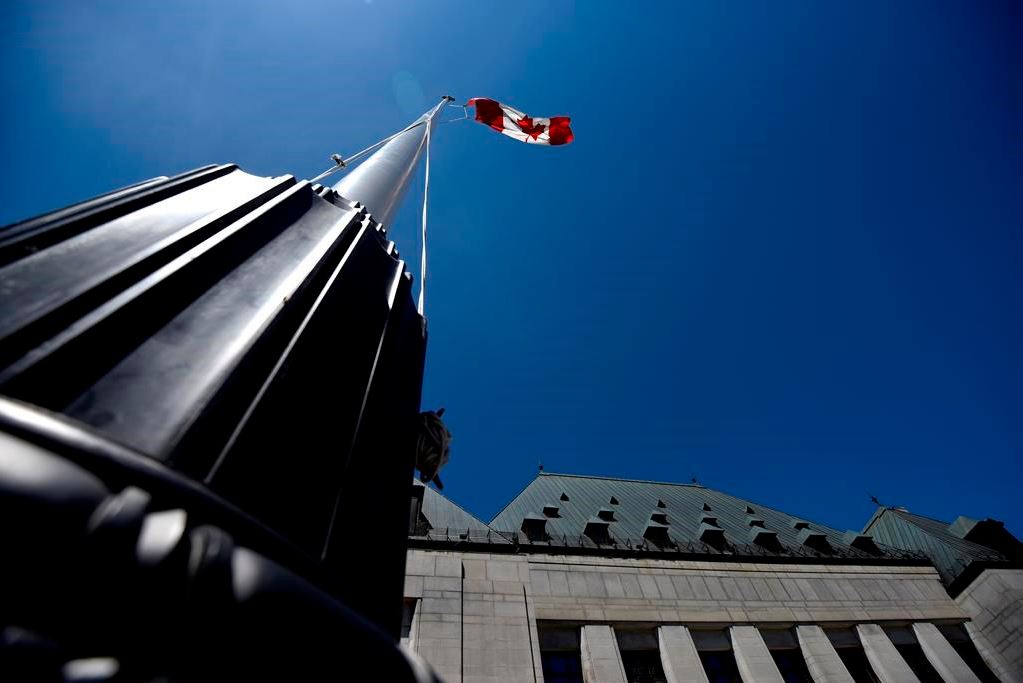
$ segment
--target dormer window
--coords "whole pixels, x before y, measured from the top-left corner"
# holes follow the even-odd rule
[[[752,543],[765,549],[775,552],[782,552],[782,548],[778,540],[776,532],[757,527],[751,527],[750,532],[750,539]]]
[[[668,531],[668,527],[660,524],[652,520],[644,529],[643,537],[659,548],[674,545],[671,540]]]
[[[709,514],[703,514],[700,518],[701,525],[708,525],[714,527],[718,527],[718,519],[716,516]]]
[[[547,519],[534,513],[529,513],[523,519],[520,528],[531,542],[541,542],[549,540],[546,530]]]
[[[591,517],[586,524],[583,532],[585,536],[598,545],[609,545],[613,543],[609,531],[609,523],[606,521],[597,517]]]
[[[859,533],[854,531],[847,531],[843,537],[844,543],[858,550],[872,554],[880,554],[881,550],[876,544],[872,535]]]
[[[822,553],[831,554],[833,550],[825,534],[820,532],[815,531],[807,527],[800,530],[797,536],[797,542],[800,544]]]
[[[698,531],[698,538],[703,542],[713,546],[719,546],[724,543],[724,531],[716,526],[712,526],[702,522]]]

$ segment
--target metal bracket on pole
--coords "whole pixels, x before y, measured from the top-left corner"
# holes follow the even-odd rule
[[[389,225],[402,201],[412,176],[425,148],[427,128],[432,126],[437,113],[453,98],[445,95],[439,103],[426,112],[407,128],[395,135],[333,186],[340,195],[351,201],[357,201],[366,206],[377,222],[383,225]]]

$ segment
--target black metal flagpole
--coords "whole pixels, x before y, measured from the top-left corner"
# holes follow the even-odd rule
[[[334,190],[347,199],[359,202],[366,206],[376,221],[385,226],[389,226],[402,202],[416,167],[427,144],[428,135],[436,124],[436,116],[452,98],[445,95],[439,103],[421,116],[405,130],[390,140],[333,186]]]

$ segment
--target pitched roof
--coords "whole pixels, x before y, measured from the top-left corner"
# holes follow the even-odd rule
[[[437,539],[463,540],[490,537],[493,543],[507,543],[508,541],[489,526],[434,489],[415,480],[414,485],[423,490],[422,515],[430,526],[422,536]]]
[[[714,555],[744,555],[797,558],[839,557],[874,560],[920,558],[918,554],[907,554],[896,549],[872,546],[869,539],[855,538],[827,526],[803,520],[783,512],[703,486],[542,472],[489,523],[492,528],[509,535],[524,531],[523,521],[528,516],[541,514],[546,517],[546,545],[602,549],[680,552]],[[596,538],[594,519],[606,521],[607,538]]]
[[[955,594],[972,580],[981,565],[1007,563],[1020,559],[1020,544],[996,520],[974,520],[962,517],[950,523],[911,513],[903,508],[882,507],[877,509],[864,528],[864,533],[869,533],[880,542],[902,549],[923,553],[931,559],[949,590]]]

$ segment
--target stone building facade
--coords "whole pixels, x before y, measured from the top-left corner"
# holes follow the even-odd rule
[[[1023,622],[1023,546],[996,519],[977,520],[962,516],[950,523],[914,514],[902,508],[880,507],[864,529],[886,544],[902,549],[923,552],[932,560],[949,594],[969,617],[965,627],[987,664],[1003,680],[1023,683]]]
[[[448,682],[566,682],[799,681],[1013,681],[1014,672],[994,669],[973,644],[980,643],[969,607],[950,595],[934,562],[922,553],[894,548],[862,532],[842,532],[703,487],[543,473],[487,525],[430,489],[416,486],[405,589],[406,616],[403,639]]]

